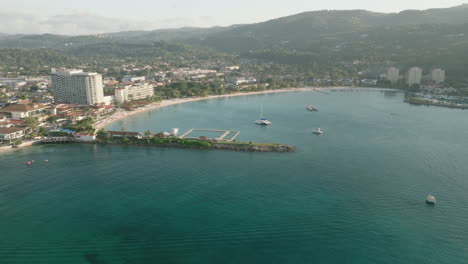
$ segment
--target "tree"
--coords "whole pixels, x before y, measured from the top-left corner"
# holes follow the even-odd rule
[[[56,124],[58,119],[60,119],[56,116],[50,116],[45,120],[48,122],[54,124]]]
[[[36,118],[32,117],[28,117],[24,118],[24,123],[26,127],[33,129],[37,128],[39,124],[39,122]]]
[[[39,130],[39,134],[42,136],[47,136],[48,132],[46,128],[44,127],[40,127]]]
[[[147,137],[151,136],[151,132],[152,131],[148,130],[144,133],[146,137]]]
[[[109,132],[104,128],[103,128],[98,131],[97,136],[100,139],[107,140],[111,138],[111,136]]]

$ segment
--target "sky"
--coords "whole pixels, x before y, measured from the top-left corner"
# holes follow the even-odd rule
[[[0,33],[17,34],[39,34],[46,33],[70,35],[92,34],[132,30],[152,30],[165,28],[226,26],[236,24],[255,23],[303,12],[328,9],[348,10],[353,9],[364,9],[377,12],[397,12],[408,9],[422,9],[451,7],[461,4],[465,1],[439,0],[399,0],[387,1],[365,0],[289,0],[285,1],[275,0],[135,0],[128,1],[122,0],[79,0],[75,1],[61,0],[0,0]]]

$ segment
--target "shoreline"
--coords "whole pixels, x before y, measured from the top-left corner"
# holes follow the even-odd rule
[[[112,115],[104,119],[93,124],[96,129],[100,129],[116,121],[129,117],[133,115],[150,111],[164,107],[174,105],[198,101],[220,98],[235,97],[241,96],[256,95],[276,93],[293,92],[316,91],[318,92],[326,90],[355,90],[359,89],[380,90],[394,90],[396,89],[365,87],[345,87],[338,86],[334,87],[315,87],[293,88],[288,88],[273,90],[267,90],[255,92],[241,92],[229,94],[217,95],[211,95],[206,97],[202,97],[178,99],[165,100],[145,106],[133,111],[119,110]],[[0,154],[11,152],[27,147],[34,146],[36,142],[32,141],[33,142],[27,142],[17,146],[17,148],[7,147],[0,147]]]
[[[33,140],[35,141],[29,141],[24,143],[20,145],[18,145],[15,148],[10,146],[6,147],[5,146],[1,147],[0,148],[0,154],[2,153],[11,152],[15,150],[18,150],[23,148],[32,146],[38,144],[39,141],[37,140]]]
[[[112,115],[93,124],[96,129],[100,129],[116,121],[129,117],[133,115],[150,111],[164,107],[198,101],[222,98],[243,96],[256,95],[276,93],[293,92],[313,91],[334,90],[361,89],[361,87],[342,87],[338,86],[336,87],[315,87],[293,88],[288,88],[273,90],[269,90],[254,92],[239,92],[230,94],[216,95],[212,95],[205,97],[186,98],[182,99],[178,98],[176,99],[164,100],[160,102],[150,104],[146,106],[137,109],[133,111],[119,110]],[[369,89],[375,89],[374,87]]]

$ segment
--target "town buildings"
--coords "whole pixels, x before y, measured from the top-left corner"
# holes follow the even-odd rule
[[[61,71],[59,72],[53,71],[51,76],[52,86],[52,91],[55,103],[64,103],[86,105],[91,105],[104,102],[103,83],[101,75],[96,73],[88,73],[81,70],[76,70],[74,71]]]
[[[144,76],[135,76],[125,75],[124,77],[123,75],[122,82],[130,82],[145,81],[146,79],[146,77]]]
[[[28,103],[26,104],[13,104],[1,109],[0,110],[1,113],[9,114],[11,119],[16,120],[20,120],[27,117],[34,117],[39,116],[47,112],[48,105],[47,107],[47,105],[32,103]]]
[[[387,80],[391,82],[393,84],[398,82],[399,80],[399,69],[394,67],[390,67],[387,71],[387,75],[386,76]]]
[[[433,81],[438,84],[443,83],[445,80],[445,71],[439,68],[435,69],[434,68],[431,72],[430,79],[431,77],[431,81]]]
[[[1,143],[8,142],[10,143],[12,140],[19,139],[23,138],[25,134],[25,128],[13,127],[0,127],[0,141]]]
[[[148,98],[154,96],[154,86],[147,83],[134,83],[130,85],[124,85],[119,87],[115,89],[115,100],[119,103],[123,103],[126,101],[139,100]]]
[[[417,67],[412,67],[414,68],[410,68],[407,73],[407,85],[409,86],[418,85],[421,83],[422,73],[422,69]]]

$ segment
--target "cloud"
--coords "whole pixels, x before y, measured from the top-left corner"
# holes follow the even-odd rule
[[[69,14],[56,15],[47,17],[36,15],[23,13],[0,11],[0,33],[17,34],[42,34],[46,33],[66,35],[80,35],[104,33],[134,30],[152,30],[165,28],[198,27],[225,26],[234,23],[234,19],[218,18],[205,16],[201,17],[178,17],[166,19],[142,20],[132,20],[106,17],[94,14],[86,10],[76,10]]]

